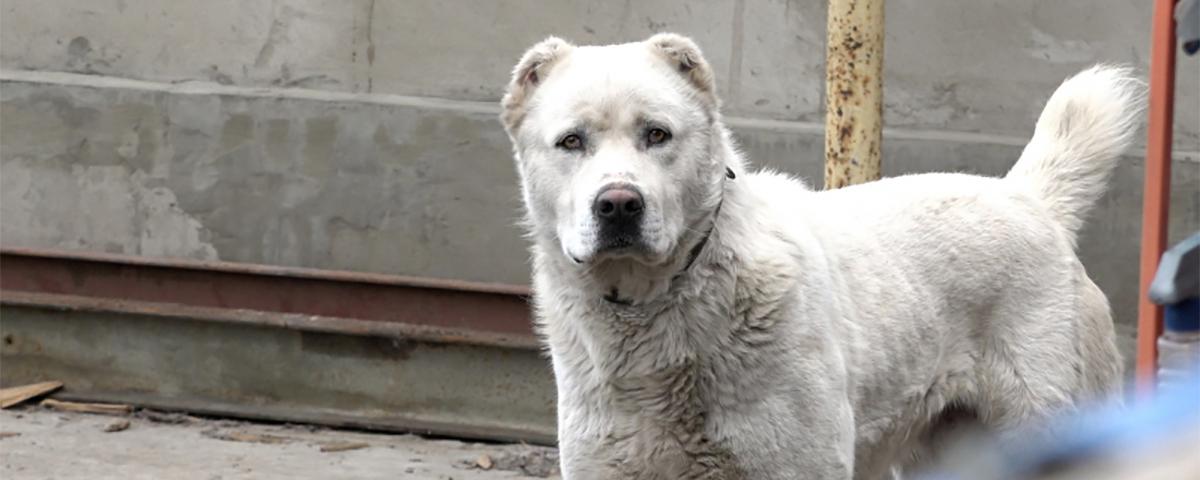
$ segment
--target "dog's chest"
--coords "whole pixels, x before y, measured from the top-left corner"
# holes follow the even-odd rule
[[[592,452],[604,452],[605,467],[616,477],[639,479],[736,479],[743,478],[734,455],[728,447],[711,435],[709,395],[706,377],[710,377],[703,367],[694,363],[684,363],[659,370],[650,375],[612,379],[600,388],[605,391],[597,397],[603,399],[597,406],[605,411],[595,413],[596,418],[608,418],[607,428]]]
[[[735,454],[721,438],[714,438],[713,411],[737,403],[738,379],[730,377],[729,363],[740,363],[740,359],[727,359],[713,355],[713,342],[725,342],[664,327],[674,322],[685,322],[697,313],[692,308],[715,308],[700,301],[691,306],[648,319],[624,319],[629,320],[652,320],[659,328],[647,328],[647,323],[623,324],[618,321],[611,324],[622,326],[610,340],[614,343],[600,350],[609,353],[597,362],[589,362],[570,372],[583,388],[559,393],[569,395],[564,405],[575,410],[564,419],[588,424],[596,436],[584,435],[575,451],[563,454],[584,456],[597,461],[592,465],[618,478],[655,479],[744,479]],[[697,348],[697,342],[711,344],[704,349]],[[570,431],[573,425],[562,425]]]
[[[720,422],[731,412],[756,408],[773,387],[770,381],[780,360],[779,322],[793,310],[785,294],[793,285],[787,275],[773,275],[751,281],[739,279],[725,266],[709,266],[701,282],[679,284],[668,304],[623,306],[571,296],[570,292],[542,297],[541,319],[555,362],[560,401],[560,436],[564,465],[575,478],[698,479],[745,479],[744,455],[755,455],[726,437]]]

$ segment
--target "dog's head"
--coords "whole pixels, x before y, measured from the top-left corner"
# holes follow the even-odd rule
[[[652,266],[669,262],[697,233],[694,228],[717,206],[725,166],[715,153],[724,146],[712,71],[697,47],[690,39],[672,34],[658,34],[643,42],[609,46],[575,46],[556,38],[547,39],[528,50],[514,69],[512,80],[502,102],[502,120],[513,142],[528,217],[534,236],[547,241],[556,240],[563,254],[575,263],[591,264],[616,259],[629,259]]]

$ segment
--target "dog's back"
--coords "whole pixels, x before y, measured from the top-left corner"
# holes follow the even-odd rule
[[[875,424],[860,424],[858,437],[882,442],[857,452],[860,472],[885,469],[889,459],[905,452],[921,452],[946,412],[964,413],[1001,433],[1034,430],[1050,416],[1094,400],[1115,396],[1123,376],[1107,299],[1087,276],[1073,249],[1086,212],[1100,196],[1118,157],[1131,141],[1139,104],[1134,82],[1123,69],[1096,67],[1067,80],[1048,101],[1029,146],[1005,179],[956,174],[929,174],[900,177],[835,191],[814,193],[803,202],[800,228],[817,233],[838,283],[848,286],[834,293],[838,312],[850,324],[841,339],[847,354],[857,418],[880,419]]]

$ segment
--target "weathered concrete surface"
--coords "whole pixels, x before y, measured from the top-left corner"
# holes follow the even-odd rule
[[[196,80],[269,86],[300,86],[357,91],[367,90],[371,0],[289,1],[195,0],[172,2],[152,2],[117,0],[50,1],[2,0],[0,61],[6,69],[65,71],[167,81]]]
[[[459,437],[519,440],[552,443],[555,431],[554,390],[550,367],[539,351],[477,346],[450,342],[434,343],[389,337],[348,335],[223,323],[202,318],[188,319],[148,314],[79,311],[4,305],[0,327],[0,378],[4,387],[53,380],[64,382],[62,396],[252,418],[452,435]]]
[[[391,435],[320,429],[306,426],[271,425],[181,416],[156,416],[136,415],[130,418],[127,430],[105,434],[104,429],[123,417],[56,412],[35,408],[0,411],[0,477],[10,480],[170,479],[175,480],[291,480],[299,478],[330,479],[355,479],[470,480],[560,478],[555,467],[557,456],[553,449],[520,445],[478,444],[426,439],[409,435]],[[351,446],[361,446],[352,450],[323,452],[322,448]],[[491,470],[476,467],[483,456],[492,462]],[[174,423],[166,423],[148,418],[164,418]]]
[[[514,223],[520,212],[507,140],[490,105],[478,106],[400,100],[394,103],[322,98],[280,98],[235,90],[157,90],[119,81],[100,86],[59,86],[30,82],[6,82],[0,95],[3,195],[2,239],[5,244],[81,248],[131,254],[215,258],[238,261],[525,283],[526,279],[524,244]]]
[[[1097,61],[1127,63],[1148,72],[1151,5],[1139,0],[1026,0],[995,2],[965,2],[954,0],[888,0],[886,13],[887,29],[885,69],[886,126],[1027,135],[1047,96],[1066,77]],[[1189,60],[1181,55],[1177,87],[1176,149],[1194,152],[1200,150],[1200,69],[1195,58]]]
[[[0,63],[6,69],[66,71],[170,82],[199,79],[237,85],[296,86],[350,92],[375,92],[488,101],[498,100],[515,59],[528,46],[552,33],[580,43],[612,43],[644,38],[657,31],[672,30],[695,37],[712,63],[729,112],[737,115],[818,122],[822,120],[825,22],[825,2],[798,0],[779,1],[715,0],[700,3],[665,0],[634,2],[577,1],[449,2],[433,0],[332,0],[131,2],[124,0],[1,0]],[[1094,62],[1121,62],[1147,66],[1151,8],[1141,0],[1022,0],[983,3],[952,0],[889,0],[886,4],[885,126],[1024,135],[1051,89],[1066,76]],[[1181,150],[1200,151],[1200,69],[1184,60],[1180,67],[1177,133]]]
[[[527,282],[525,244],[515,223],[520,211],[509,147],[490,103],[436,101],[423,98],[302,91],[266,91],[209,84],[170,85],[67,75],[10,73],[0,89],[2,209],[0,239],[7,245],[83,248],[133,254],[220,258],[224,260],[518,283]],[[1080,245],[1086,265],[1110,298],[1120,323],[1131,322],[1135,314],[1137,244],[1140,221],[1141,162],[1135,151],[1121,163],[1111,190],[1087,225]],[[1004,173],[1020,153],[1024,138],[886,129],[883,156],[884,175],[931,171],[962,171],[996,175]],[[820,124],[734,118],[729,119],[754,162],[796,173],[820,185],[822,140]],[[1172,238],[1200,229],[1200,168],[1192,161],[1179,161],[1174,178]]]

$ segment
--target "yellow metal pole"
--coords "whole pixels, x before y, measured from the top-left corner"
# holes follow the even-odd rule
[[[830,0],[828,6],[827,33],[825,159],[825,189],[831,189],[879,179],[882,123],[882,76],[884,33],[884,0]]]

